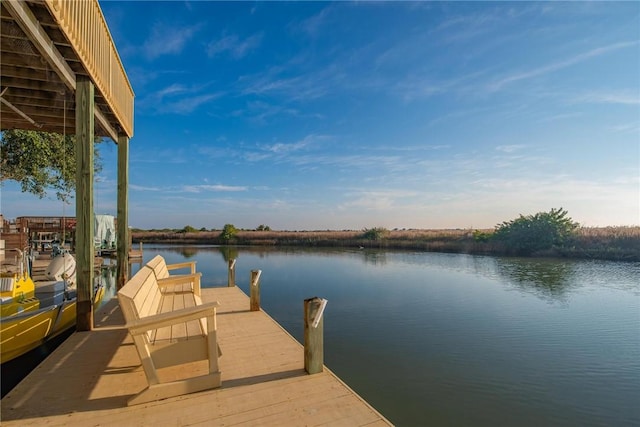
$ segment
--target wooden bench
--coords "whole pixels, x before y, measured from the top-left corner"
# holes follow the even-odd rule
[[[200,273],[196,273],[195,261],[186,262],[167,265],[164,258],[158,254],[144,266],[153,270],[159,285],[163,293],[191,292],[200,296]],[[171,274],[172,270],[189,268],[190,274]]]
[[[133,338],[148,383],[148,387],[128,400],[128,405],[143,403],[218,387],[222,384],[218,363],[219,351],[217,343],[216,320],[216,310],[218,302],[203,304],[199,295],[194,292],[164,292],[151,266],[144,266],[132,277],[118,293],[118,300],[126,322],[126,326]],[[160,381],[158,370],[164,368],[203,360],[208,360],[208,374],[200,376],[164,382]],[[191,285],[192,289],[199,289],[199,274],[191,280],[198,281],[198,286]]]

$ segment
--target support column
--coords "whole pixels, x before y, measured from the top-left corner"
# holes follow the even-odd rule
[[[93,189],[94,155],[94,85],[89,78],[82,76],[77,76],[76,85],[76,218],[76,246],[77,314],[76,325],[77,331],[90,331],[93,326],[93,298],[94,232]]]
[[[117,204],[117,289],[121,289],[127,281],[129,276],[129,264],[128,255],[130,250],[129,241],[128,218],[128,206],[129,158],[129,140],[127,136],[120,135],[118,139],[118,153]]]

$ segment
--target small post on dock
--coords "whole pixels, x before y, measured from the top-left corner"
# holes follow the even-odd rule
[[[261,270],[251,270],[250,293],[250,311],[260,311],[260,282]]]
[[[309,374],[319,373],[323,371],[323,313],[328,300],[317,297],[308,299],[304,300],[304,365],[305,371]]]
[[[230,259],[228,262],[228,287],[232,287],[236,286],[235,279],[235,269],[236,259]]]

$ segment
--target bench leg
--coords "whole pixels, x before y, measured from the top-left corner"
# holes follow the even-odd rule
[[[135,335],[133,339],[140,358],[142,366],[146,376],[149,385],[159,384],[159,380],[155,366],[148,347],[148,342],[146,336],[140,335]]]
[[[127,405],[130,406],[159,400],[163,399],[216,388],[221,386],[221,373],[217,372],[208,375],[176,381],[151,385],[139,393],[128,400]]]
[[[215,314],[212,316],[206,318],[207,328],[207,342],[209,361],[209,372],[212,374],[219,371],[218,358],[221,354],[221,352],[217,342],[217,327]]]

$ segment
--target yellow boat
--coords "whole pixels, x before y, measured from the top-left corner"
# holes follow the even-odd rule
[[[0,273],[0,317],[12,316],[25,311],[37,310],[40,304],[38,299],[35,296],[35,285],[25,268],[21,267],[19,271],[8,271]]]
[[[20,265],[16,271],[0,273],[1,289],[0,295],[2,298],[0,324],[0,363],[4,363],[16,358],[39,346],[48,340],[75,326],[76,318],[76,290],[68,289],[64,281],[51,281],[36,287],[33,281],[24,267],[26,263],[23,253],[19,250],[21,258]],[[100,286],[95,290],[94,307],[98,305],[104,294],[104,287]]]

